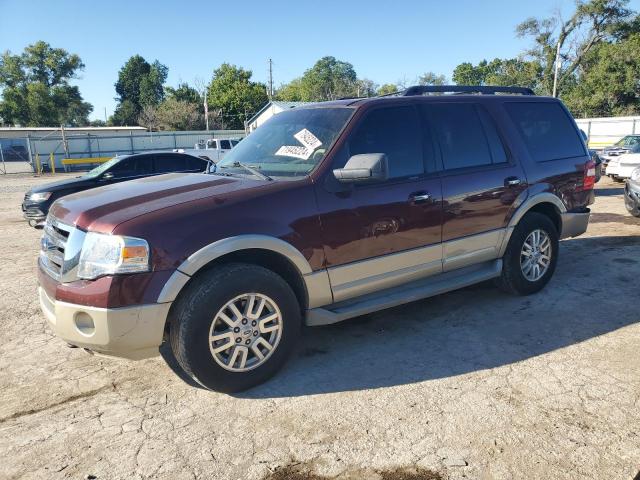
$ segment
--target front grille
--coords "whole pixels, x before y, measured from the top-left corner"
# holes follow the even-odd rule
[[[74,228],[59,222],[49,216],[45,224],[41,241],[40,262],[44,271],[56,280],[60,280],[65,268],[65,252],[69,237]]]

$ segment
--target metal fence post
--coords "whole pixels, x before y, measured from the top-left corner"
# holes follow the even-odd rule
[[[134,152],[134,146],[133,135],[133,131],[130,131],[130,136],[131,154],[135,153]]]
[[[636,134],[636,131],[637,119],[634,118],[633,120],[632,129],[632,134]]]
[[[0,156],[2,164],[3,169],[2,173],[5,174],[6,174],[6,168],[3,151],[2,143],[0,140]]]
[[[50,155],[50,169],[52,174],[55,175],[55,156],[53,152],[51,152]]]

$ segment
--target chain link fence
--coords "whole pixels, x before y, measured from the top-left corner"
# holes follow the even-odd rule
[[[213,131],[134,132],[126,134],[98,134],[92,133],[72,134],[57,132],[43,136],[29,136],[21,138],[10,138],[0,139],[0,174],[37,172],[39,166],[41,171],[69,171],[73,169],[84,170],[91,168],[107,158],[119,155],[138,153],[154,150],[170,150],[184,148],[193,148],[198,143],[211,138],[222,139],[237,139],[245,136],[244,130],[215,130]],[[87,159],[87,163],[80,165],[62,165],[63,158]],[[92,158],[96,159],[95,163],[90,162]]]

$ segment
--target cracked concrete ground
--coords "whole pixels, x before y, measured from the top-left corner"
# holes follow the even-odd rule
[[[46,479],[194,479],[283,479],[293,464],[300,473],[296,478],[439,478],[435,476],[394,476],[393,469],[421,469],[447,479],[581,478],[632,479],[640,468],[640,312],[638,305],[640,269],[640,221],[628,215],[623,205],[621,185],[602,180],[587,235],[562,242],[557,272],[545,291],[531,297],[510,297],[484,284],[332,326],[306,330],[297,353],[278,376],[265,385],[237,396],[212,393],[183,382],[160,357],[136,363],[90,356],[78,349],[69,349],[47,329],[36,299],[36,258],[40,233],[26,225],[18,208],[26,188],[50,178],[0,177],[0,256],[2,293],[0,304],[0,478]]]

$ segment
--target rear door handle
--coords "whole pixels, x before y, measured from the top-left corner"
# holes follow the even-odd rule
[[[409,198],[410,203],[414,204],[418,204],[430,202],[432,199],[432,195],[426,192],[416,192],[418,193],[411,194]]]
[[[513,176],[511,177],[509,177],[504,180],[504,185],[507,187],[516,186],[521,184],[521,179],[517,177]]]

